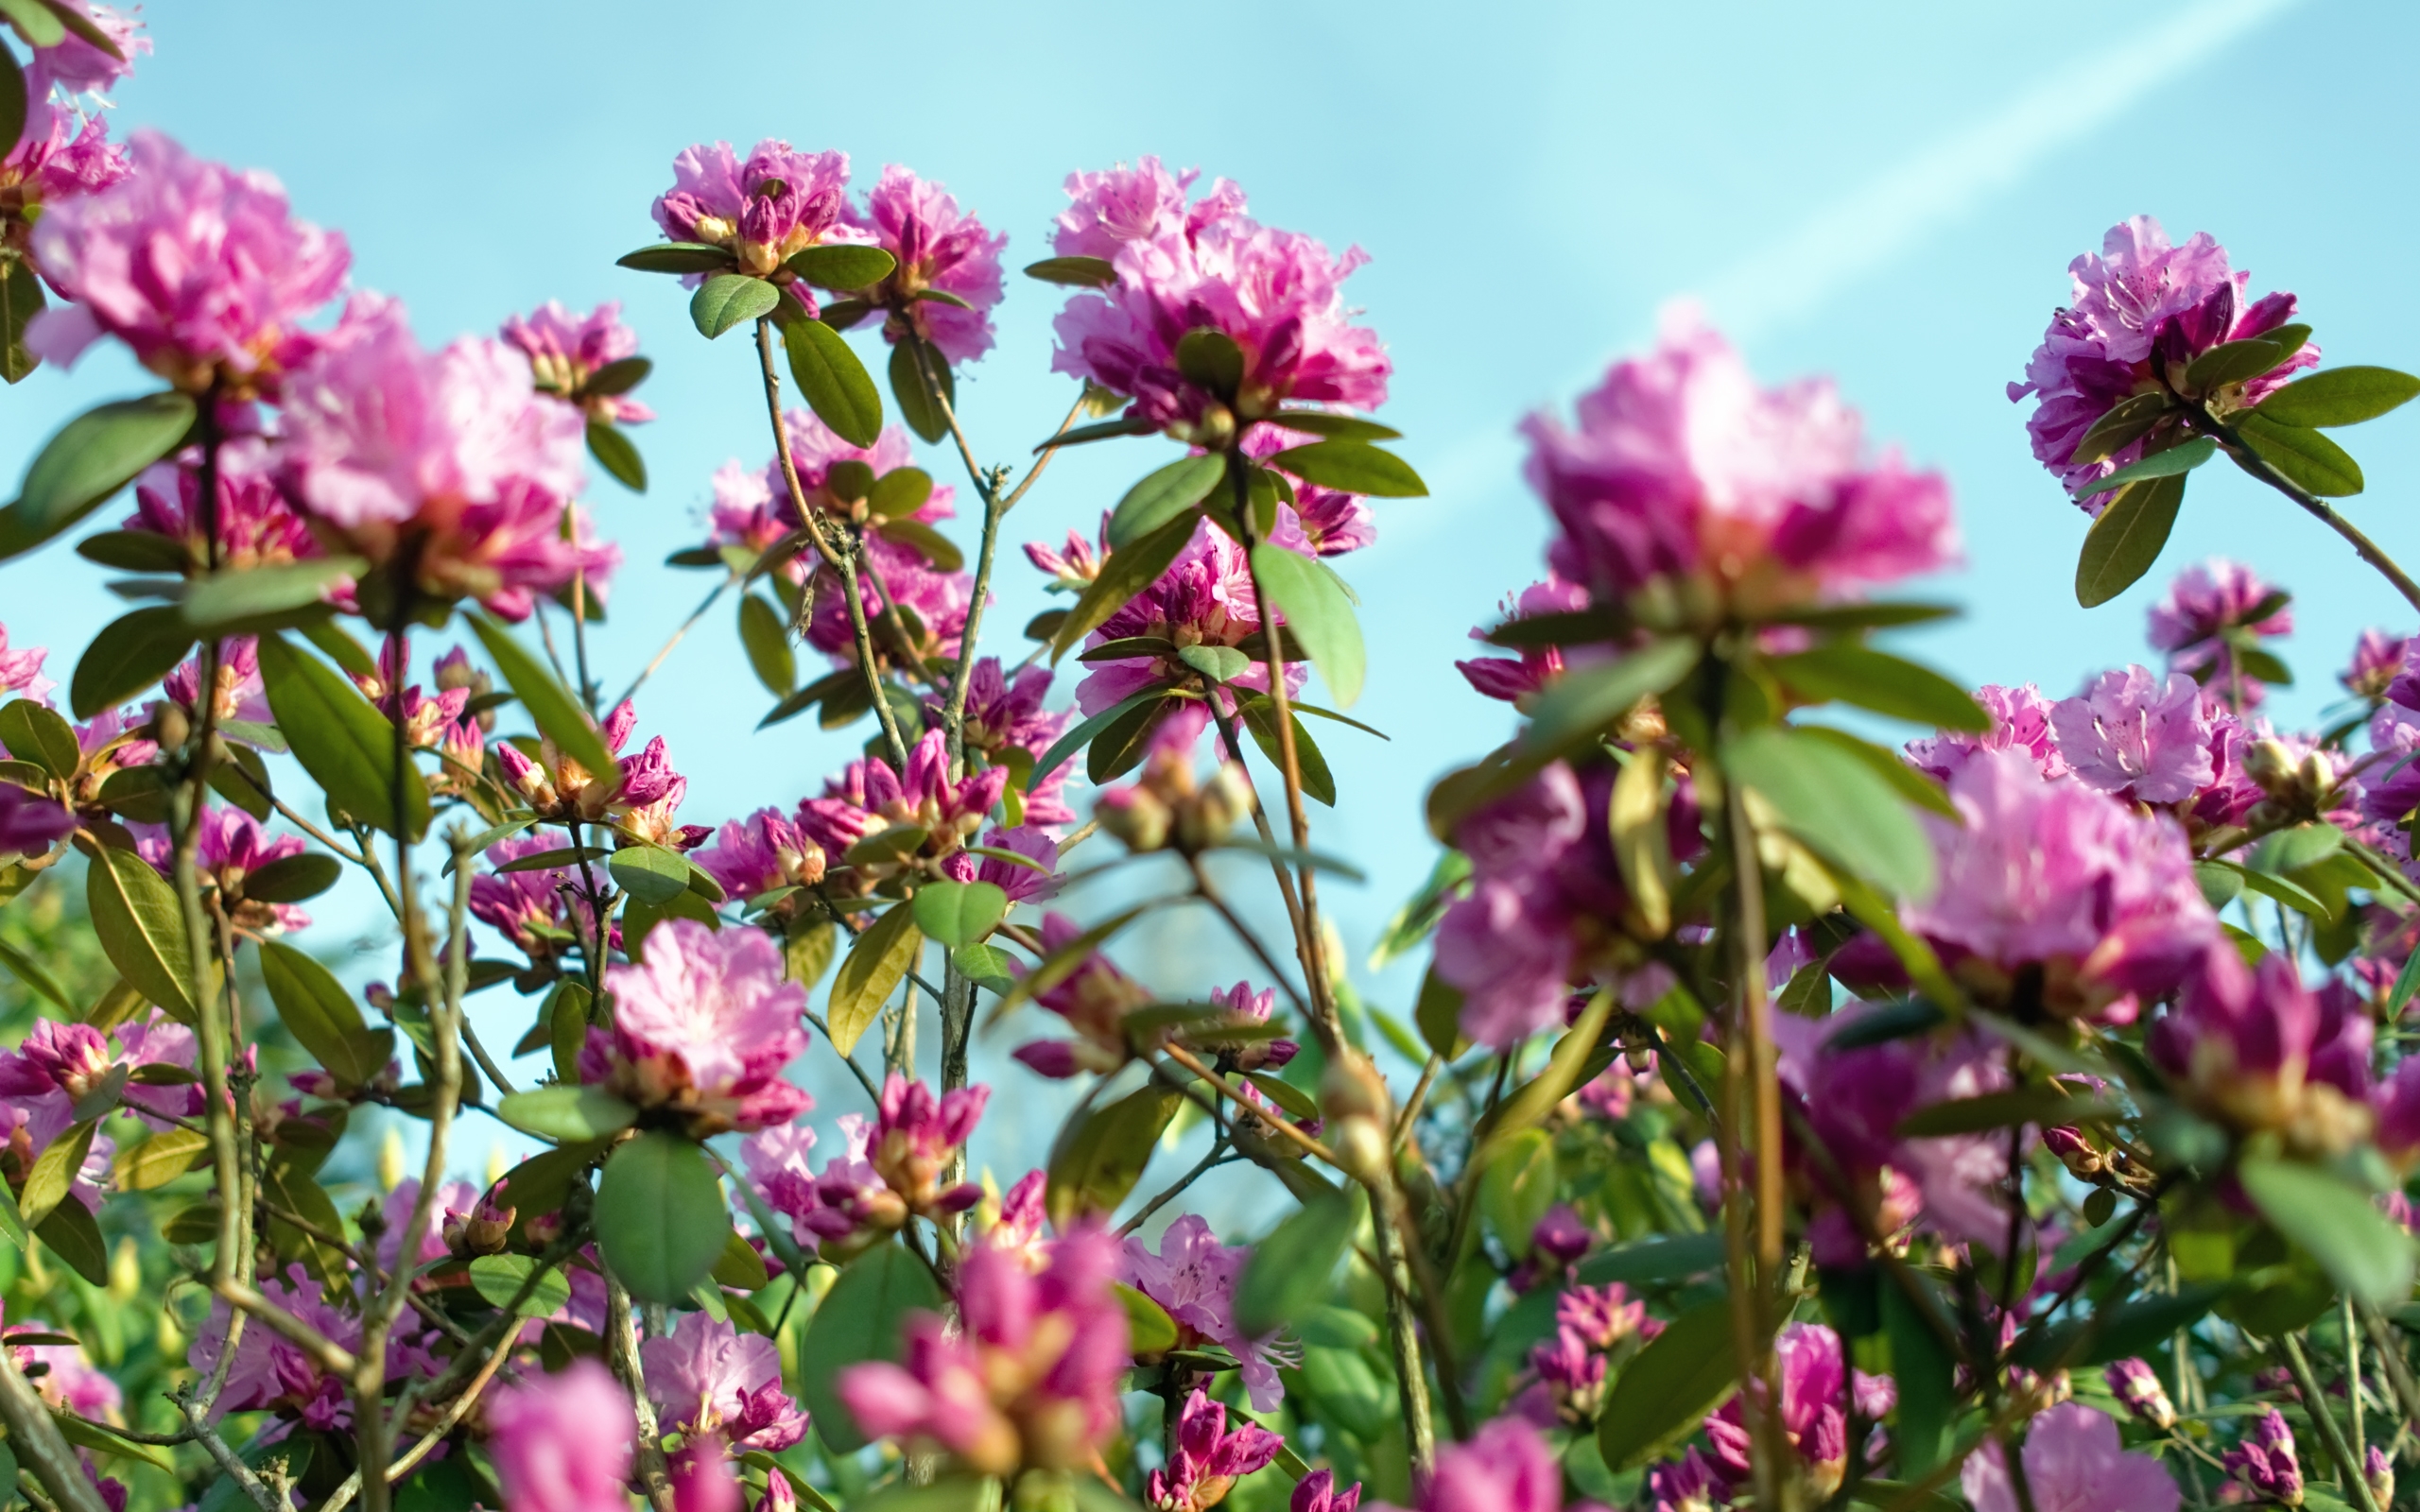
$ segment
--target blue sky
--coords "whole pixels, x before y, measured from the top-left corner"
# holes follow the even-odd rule
[[[2173,570],[2215,552],[2243,557],[2296,593],[2298,688],[2274,702],[2284,717],[2311,718],[2362,626],[2411,628],[2411,612],[2326,531],[2219,467],[2198,475],[2169,554],[2148,582],[2099,611],[2078,610],[2068,585],[2085,524],[2027,454],[2020,409],[2002,397],[2066,291],[2066,263],[2131,213],[2219,235],[2261,289],[2295,289],[2329,360],[2420,365],[2420,307],[2410,296],[2411,97],[2420,9],[2344,0],[2173,0],[2144,4],[1490,5],[1230,4],[1214,31],[1198,7],[928,3],[903,26],[835,27],[810,9],[743,15],[621,3],[418,6],[406,26],[357,7],[243,0],[157,0],[146,9],[159,51],[120,92],[117,127],[161,126],[199,152],[277,174],[302,215],[351,237],[356,284],[402,295],[432,344],[544,301],[621,299],[658,370],[643,394],[664,417],[638,433],[656,482],[643,499],[600,480],[591,502],[630,557],[598,652],[616,687],[703,592],[702,578],[655,565],[698,538],[712,469],[769,451],[747,352],[697,337],[674,284],[614,268],[615,255],[654,238],[646,210],[685,144],[773,136],[851,153],[861,184],[895,160],[940,180],[1010,238],[1011,266],[1041,256],[1065,172],[1149,153],[1240,181],[1259,217],[1373,254],[1351,286],[1398,364],[1390,419],[1435,494],[1380,506],[1380,544],[1344,565],[1362,596],[1374,658],[1361,713],[1395,739],[1320,733],[1347,790],[1320,844],[1370,865],[1370,887],[1329,890],[1355,955],[1429,863],[1418,801],[1434,775],[1501,740],[1512,721],[1450,673],[1469,627],[1539,572],[1544,515],[1519,481],[1518,419],[1574,398],[1679,295],[1702,296],[1768,380],[1830,371],[1881,439],[1951,476],[1968,564],[1929,586],[1969,613],[1902,646],[1967,680],[2035,680],[2056,695],[2142,650],[2142,611]],[[751,735],[765,703],[718,613],[642,697],[642,732],[668,733],[701,822],[811,793],[851,744],[792,726]],[[961,378],[962,411],[985,457],[1019,461],[1067,404],[1066,381],[1046,374],[1055,291],[1012,276],[998,351]],[[16,644],[50,644],[58,679],[115,605],[64,548],[0,567],[0,612]],[[2347,436],[2373,489],[2347,507],[2392,553],[2420,558],[2420,430],[2403,414]],[[1010,521],[1012,543],[1085,526],[1166,449],[1129,441],[1069,455]],[[0,397],[0,479],[71,413],[145,384],[122,359],[97,352],[71,375],[45,371]],[[1008,560],[994,625],[1009,634],[1043,603],[1032,576]],[[1187,959],[1195,937],[1182,928],[1150,941],[1146,971]],[[1398,971],[1374,988],[1400,1005],[1413,983]]]

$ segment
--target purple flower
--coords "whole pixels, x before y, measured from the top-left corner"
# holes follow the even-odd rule
[[[1979,735],[1949,731],[1910,742],[1905,748],[1910,765],[1945,782],[1979,751],[2018,748],[2030,755],[2045,778],[2068,776],[2068,765],[2059,748],[2049,722],[2054,703],[2044,697],[2032,683],[2012,688],[1988,683],[1975,690],[1975,700],[1991,715],[1991,730]]]
[[[198,862],[206,886],[217,891],[233,924],[247,933],[262,934],[302,929],[310,923],[309,915],[297,905],[253,902],[243,897],[243,882],[252,872],[271,863],[303,853],[309,847],[301,835],[268,836],[251,816],[233,807],[206,810],[199,822]],[[173,877],[172,839],[164,827],[137,826],[137,850],[164,878]]]
[[[310,1429],[350,1431],[354,1402],[349,1380],[324,1370],[317,1356],[268,1329],[247,1326],[234,1349],[225,1388],[213,1408],[214,1420],[231,1412],[268,1410]],[[347,1349],[358,1349],[362,1340],[360,1314],[330,1301],[320,1284],[298,1263],[261,1280],[258,1287],[269,1300]],[[390,1383],[435,1368],[420,1336],[424,1325],[407,1311],[396,1324],[388,1351],[388,1379]],[[227,1302],[214,1301],[206,1323],[189,1349],[188,1366],[205,1378],[214,1372],[226,1347],[230,1315]]]
[[[1863,589],[1947,564],[1958,551],[1947,488],[1941,474],[1910,472],[1893,452],[1865,461],[1860,420],[1823,379],[1763,390],[1730,344],[1685,311],[1670,317],[1655,352],[1616,364],[1601,386],[1579,401],[1576,431],[1543,412],[1524,423],[1532,447],[1527,472],[1561,527],[1547,558],[1556,574],[1619,610],[1657,608],[1634,597],[1659,582],[1658,595],[1687,586],[1749,616],[1849,596]]]
[[[1456,666],[1474,689],[1484,696],[1520,705],[1564,671],[1565,663],[1562,647],[1551,644],[1520,647],[1516,659],[1487,657],[1456,662]],[[1579,586],[1551,576],[1505,602],[1501,624],[1508,625],[1542,615],[1575,612],[1587,609],[1588,593]],[[1476,627],[1469,632],[1473,640],[1485,640],[1490,630]]]
[[[33,234],[33,250],[46,280],[76,305],[43,311],[27,332],[27,345],[47,360],[68,365],[101,334],[122,338],[145,366],[182,389],[198,394],[217,384],[223,398],[275,392],[280,377],[311,353],[320,342],[301,322],[340,291],[351,260],[344,237],[292,219],[284,191],[272,177],[256,170],[241,173],[193,157],[160,132],[141,131],[132,137],[132,174],[104,192],[48,204]]]
[[[470,908],[473,916],[508,936],[534,963],[544,963],[577,947],[578,940],[593,931],[593,914],[576,890],[573,871],[562,867],[533,870],[480,872],[472,880]],[[492,867],[562,849],[555,841],[534,833],[504,840],[489,848],[484,855]]]
[[[2095,789],[2149,804],[2175,803],[2190,798],[2217,776],[2209,749],[2210,724],[2199,684],[2181,672],[2159,678],[2137,664],[2102,674],[2081,695],[2053,705],[2049,718],[2063,755],[2076,777]]]
[[[2381,1152],[2400,1168],[2408,1170],[2420,1160],[2420,1057],[2409,1057],[2398,1062],[2393,1074],[2379,1083],[2371,1096],[2377,1125],[2377,1140]]]
[[[2161,1463],[2151,1455],[2123,1452],[2116,1420],[2076,1401],[2052,1406],[2031,1420],[2021,1454],[2032,1504],[2040,1512],[2177,1512],[2181,1492]],[[2018,1504],[1998,1442],[1990,1440],[1962,1467],[1960,1486],[1978,1512],[2016,1512]]]
[[[878,1106],[879,1118],[870,1148],[871,1165],[913,1214],[930,1216],[963,1211],[981,1199],[980,1185],[964,1181],[943,1191],[940,1184],[942,1173],[967,1143],[990,1097],[991,1088],[982,1084],[952,1090],[937,1098],[922,1080],[909,1081],[894,1072],[887,1076]]]
[[[1299,1348],[1281,1343],[1276,1333],[1253,1337],[1240,1332],[1234,1316],[1234,1289],[1251,1252],[1248,1246],[1221,1245],[1201,1216],[1189,1213],[1178,1217],[1164,1233],[1156,1255],[1138,1237],[1126,1240],[1120,1279],[1158,1302],[1179,1326],[1179,1349],[1206,1341],[1227,1349],[1238,1362],[1241,1378],[1255,1412],[1273,1412],[1285,1396],[1277,1368],[1300,1362]]]
[[[1361,1488],[1358,1482],[1341,1490],[1337,1490],[1333,1471],[1325,1467],[1313,1470],[1296,1485],[1289,1503],[1289,1512],[1357,1512]]]
[[[1290,537],[1300,535],[1303,547],[1321,557],[1340,556],[1372,545],[1375,540],[1375,515],[1367,499],[1301,479],[1282,467],[1271,468],[1287,477],[1295,496],[1290,505],[1281,500],[1270,540],[1302,550]],[[1244,455],[1266,465],[1281,451],[1318,441],[1318,436],[1266,423],[1247,432],[1241,448]]]
[[[0,623],[0,696],[16,693],[44,704],[58,684],[40,674],[48,650],[43,647],[9,650],[6,625]]]
[[[1925,816],[1934,841],[1940,881],[1935,897],[1908,910],[1908,925],[1948,952],[1953,971],[1994,1001],[2006,1002],[2023,980],[2038,980],[2042,1005],[2060,1014],[2127,1022],[2135,1006],[2126,994],[2160,995],[2178,985],[2218,935],[2217,920],[2195,883],[2185,837],[2172,817],[2142,815],[2071,780],[2046,780],[2029,754],[2014,749],[1978,754],[1949,781],[1949,795],[1964,822]]]
[[[1654,1512],[1714,1512],[1729,1503],[1729,1489],[1702,1452],[1692,1446],[1680,1460],[1660,1463],[1648,1472],[1648,1491],[1653,1499]]]
[[[1783,1329],[1776,1344],[1780,1368],[1780,1427],[1787,1441],[1795,1452],[1799,1472],[1816,1499],[1827,1498],[1838,1488],[1844,1471],[1847,1450],[1847,1380],[1839,1335],[1820,1324],[1792,1324]],[[1735,1485],[1747,1481],[1750,1469],[1750,1442],[1738,1399],[1735,1396],[1706,1419],[1706,1433],[1714,1453],[1715,1468]]]
[[[687,147],[674,158],[675,185],[656,199],[651,214],[667,239],[724,247],[735,253],[741,272],[767,277],[796,252],[824,241],[861,242],[865,235],[844,223],[849,161],[842,152],[801,153],[780,140],[760,141],[743,162],[727,141]],[[818,313],[816,301],[804,284],[788,284],[812,316]]]
[[[1367,258],[1357,247],[1337,258],[1312,237],[1261,226],[1245,215],[1241,192],[1222,179],[1200,203],[1184,203],[1192,174],[1172,180],[1153,159],[1139,167],[1069,178],[1072,209],[1062,215],[1054,248],[1060,254],[1102,257],[1114,264],[1118,281],[1108,288],[1075,294],[1053,324],[1060,342],[1052,367],[1134,399],[1129,412],[1185,440],[1222,450],[1238,431],[1289,403],[1373,408],[1384,401],[1392,366],[1373,330],[1353,324],[1341,284]],[[1226,335],[1243,353],[1243,378],[1233,393],[1211,393],[1179,372],[1174,350],[1181,337],[1201,328]]]
[[[490,1432],[488,1445],[509,1512],[626,1512],[637,1426],[630,1396],[602,1364],[583,1357],[555,1374],[525,1373],[519,1384],[498,1386],[483,1407]]]
[[[826,853],[787,816],[778,809],[765,808],[744,819],[725,822],[710,843],[694,853],[691,859],[732,897],[747,900],[783,886],[812,886],[822,879],[826,867]]]
[[[1224,1501],[1235,1481],[1270,1465],[1284,1443],[1278,1435],[1247,1420],[1229,1432],[1225,1405],[1211,1400],[1204,1389],[1197,1386],[1181,1410],[1167,1467],[1150,1473],[1145,1503],[1156,1512],[1203,1512]]]
[[[1419,1492],[1417,1512],[1564,1512],[1562,1466],[1532,1425],[1517,1418],[1500,1418],[1483,1424],[1464,1443],[1440,1446],[1432,1477]],[[1394,1512],[1375,1503],[1371,1512]],[[1579,1503],[1573,1512],[1585,1512],[1585,1503]]]
[[[2011,402],[2040,396],[2028,423],[2034,455],[2074,493],[2184,434],[2178,421],[2168,421],[2102,460],[2079,465],[2070,461],[2087,430],[2120,401],[2180,385],[2190,359],[2224,342],[2260,335],[2287,323],[2296,309],[2292,294],[2273,294],[2248,304],[2249,274],[2230,271],[2226,251],[2204,232],[2174,248],[2156,219],[2139,215],[2107,232],[2101,254],[2082,253],[2070,266],[2074,303],[2055,313],[2022,381],[2007,386]],[[2308,344],[2276,369],[2205,396],[2222,410],[2248,408],[2287,381],[2294,369],[2316,365],[2319,350]],[[2096,516],[2108,501],[2106,494],[2077,498],[2080,507]]]
[[[647,1393],[665,1427],[691,1435],[717,1435],[735,1450],[783,1451],[801,1441],[809,1423],[806,1416],[782,1389],[780,1360],[772,1340],[755,1333],[742,1333],[702,1313],[685,1313],[671,1333],[645,1341],[640,1349]]]
[[[216,534],[221,566],[239,569],[319,558],[324,552],[278,486],[268,442],[247,436],[223,442],[217,451]],[[194,448],[146,471],[136,481],[136,510],[122,523],[122,528],[147,531],[184,542],[197,562],[204,560],[204,523],[199,507],[199,453]],[[332,601],[350,603],[349,590],[330,594]]]
[[[2222,1454],[2222,1463],[2229,1473],[2256,1496],[2290,1506],[2300,1503],[2303,1485],[2294,1437],[2283,1416],[2273,1406],[2253,1424],[2236,1447]],[[2165,1512],[2175,1505],[2173,1488],[2165,1508],[2154,1507],[2152,1512]]]
[[[939,729],[926,731],[910,751],[906,773],[897,772],[884,758],[868,755],[827,782],[824,796],[799,804],[798,828],[830,856],[841,856],[858,840],[894,825],[915,825],[926,830],[925,840],[913,857],[854,868],[852,873],[871,884],[911,868],[918,860],[939,859],[955,853],[982,827],[991,810],[999,802],[1011,774],[1005,766],[987,767],[956,780],[949,778],[945,738]]]
[[[51,799],[8,782],[0,782],[0,857],[41,855],[77,829],[75,815]]]
[[[32,1366],[43,1366],[41,1373],[30,1376],[41,1398],[54,1408],[67,1410],[91,1420],[114,1421],[123,1405],[123,1392],[116,1383],[93,1366],[78,1344],[11,1346],[9,1351],[19,1369],[30,1372]],[[11,1332],[36,1334],[57,1332],[40,1318],[29,1317],[10,1326]]]
[[[1000,259],[1008,236],[989,232],[977,217],[962,212],[939,183],[923,180],[905,166],[888,163],[877,185],[868,195],[866,211],[843,210],[845,220],[896,258],[897,269],[880,284],[858,294],[890,310],[884,335],[894,343],[909,329],[928,341],[953,365],[976,361],[994,346],[994,332],[989,312],[1004,296]],[[965,306],[917,297],[931,289],[962,301]]]
[[[46,204],[98,193],[121,181],[130,171],[129,148],[110,141],[103,113],[54,101],[45,91],[29,90],[26,125],[16,141],[0,153],[0,187],[15,203],[0,210],[0,243],[29,255],[30,229]]]
[[[801,1019],[806,1001],[804,988],[786,979],[782,951],[768,936],[752,928],[718,932],[690,919],[670,919],[650,932],[643,963],[609,967],[606,983],[614,1000],[613,1027],[592,1029],[579,1059],[582,1081],[601,1084],[643,1108],[663,1108],[680,1115],[694,1137],[735,1129],[746,1133],[788,1121],[813,1104],[807,1093],[782,1078],[783,1069],[808,1045]]]
[[[2384,697],[2389,688],[2398,679],[2409,659],[2410,640],[2389,636],[2375,628],[2364,628],[2359,639],[2350,663],[2338,679],[2354,695],[2373,700]]]
[[[1085,1070],[1105,1074],[1125,1065],[1134,1055],[1123,1023],[1128,1014],[1155,1001],[1155,996],[1096,951],[1051,987],[1035,994],[1035,1003],[1061,1017],[1079,1034],[1076,1040],[1029,1042],[1012,1051],[1013,1057],[1044,1075],[1062,1079]],[[1083,926],[1063,914],[1046,914],[1039,934],[1046,951],[1062,950],[1083,934]]]
[[[2242,708],[2256,707],[2265,695],[2264,683],[2239,667],[2238,650],[2253,648],[2254,641],[2290,634],[2294,623],[2284,593],[2273,590],[2247,567],[2221,558],[2185,570],[2172,583],[2168,597],[2150,610],[2148,639],[2154,647],[2168,651],[2169,672],[2184,672]]]
[[[1048,588],[1080,593],[1096,579],[1108,550],[1106,540],[1109,513],[1103,512],[1098,540],[1087,540],[1080,531],[1068,531],[1064,551],[1055,550],[1042,542],[1028,542],[1022,548],[1031,564],[1053,578]]]
[[[1115,612],[1086,641],[1091,647],[1131,638],[1152,638],[1183,646],[1234,647],[1256,634],[1263,625],[1247,557],[1232,538],[1204,520],[1198,524],[1191,539],[1161,576]],[[1075,691],[1077,706],[1087,715],[1101,713],[1142,690],[1190,676],[1189,669],[1172,652],[1099,662]],[[1268,685],[1266,665],[1256,662],[1231,685],[1266,693]],[[1287,664],[1289,688],[1299,687],[1305,668],[1300,662]]]
[[[498,332],[502,339],[527,356],[536,387],[610,423],[640,423],[655,418],[651,409],[622,391],[607,394],[587,391],[587,383],[600,369],[637,355],[638,335],[621,321],[619,301],[605,301],[584,317],[574,317],[558,301],[549,301],[527,317],[510,317]]]
[[[2135,1416],[2162,1433],[2172,1427],[2177,1420],[2175,1411],[2157,1374],[2145,1360],[2132,1357],[2116,1361],[2106,1367],[2105,1378],[2112,1393]]]
[[[2274,953],[2249,968],[2231,946],[2221,943],[2209,949],[2201,971],[2187,986],[2174,1007],[2151,1025],[2145,1050],[2170,1075],[2181,1096],[2206,1114],[2243,1133],[2275,1130],[2298,1152],[2343,1155],[2371,1132],[2368,1067],[2373,1027],[2367,1014],[2343,991],[2310,992],[2290,956]]]
[[[995,828],[983,837],[984,847],[1025,856],[1034,865],[1027,866],[992,856],[983,857],[974,879],[1001,887],[1011,904],[1044,902],[1057,893],[1061,885],[1056,873],[1059,858],[1058,844],[1046,831],[1029,822],[1011,830]]]
[[[108,94],[116,81],[132,74],[134,58],[153,52],[152,39],[138,34],[143,24],[135,15],[86,0],[67,0],[116,45],[116,57],[70,29],[56,44],[32,48],[32,60],[26,71],[27,94],[38,101],[54,91],[68,94]]]

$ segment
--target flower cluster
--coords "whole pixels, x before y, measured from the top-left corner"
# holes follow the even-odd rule
[[[614,1002],[612,1027],[592,1027],[579,1057],[581,1078],[622,1096],[642,1109],[656,1110],[698,1137],[731,1130],[750,1132],[787,1122],[812,1105],[809,1095],[782,1077],[786,1066],[807,1047],[804,989],[786,979],[781,951],[765,934],[750,930],[717,931],[686,919],[674,919],[651,930],[644,961],[611,968],[605,981]]]

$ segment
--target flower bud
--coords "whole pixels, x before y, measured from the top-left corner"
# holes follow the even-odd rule
[[[182,707],[171,701],[164,701],[156,705],[147,736],[164,751],[182,750],[189,739],[191,729],[190,717]]]
[[[2139,1358],[2127,1358],[2114,1363],[2107,1367],[2106,1379],[2112,1392],[2136,1418],[2162,1432],[2171,1428],[2177,1420],[2176,1414],[2161,1382],[2147,1362]]]
[[[1102,794],[1094,810],[1101,828],[1136,853],[1164,850],[1168,841],[1174,816],[1158,796],[1139,783]]]
[[[1381,1181],[1391,1166],[1391,1100],[1385,1082],[1364,1057],[1343,1050],[1329,1061],[1321,1080],[1320,1100],[1324,1125],[1323,1137],[1348,1174],[1362,1181]]]
[[[2242,763],[2245,773],[2265,792],[2273,797],[2284,798],[2292,796],[2295,790],[2297,762],[2289,748],[2273,737],[2255,742],[2244,752]]]

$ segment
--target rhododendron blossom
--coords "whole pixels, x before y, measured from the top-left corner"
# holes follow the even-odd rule
[[[1180,1349],[1189,1340],[1213,1342],[1236,1356],[1251,1401],[1256,1411],[1272,1412],[1285,1396],[1276,1369],[1299,1363],[1299,1346],[1289,1346],[1274,1334],[1253,1337],[1242,1333],[1234,1317],[1234,1290],[1250,1252],[1245,1247],[1222,1246],[1199,1215],[1187,1213],[1173,1221],[1163,1234],[1157,1253],[1135,1239],[1127,1240],[1121,1278],[1162,1306],[1178,1326]]]
[[[2275,592],[2247,566],[2218,558],[2179,574],[2166,598],[2150,611],[2150,643],[2169,653],[2169,670],[2187,672],[2217,694],[2242,708],[2256,707],[2266,693],[2262,679],[2244,670],[2238,651],[2257,649],[2253,641],[2290,634],[2294,620],[2282,593]]]
[[[601,1363],[578,1358],[559,1373],[529,1375],[518,1385],[499,1385],[485,1406],[494,1463],[510,1512],[627,1512],[627,1490],[637,1428],[631,1398]]]
[[[692,920],[675,918],[652,930],[643,963],[613,967],[606,981],[614,999],[613,1026],[591,1029],[579,1058],[582,1080],[604,1085],[644,1109],[660,1109],[695,1134],[753,1130],[787,1121],[813,1104],[805,1092],[782,1078],[783,1071],[807,1045],[804,989],[785,979],[781,950],[762,933],[749,930],[716,931]]]
[[[722,247],[734,253],[741,272],[769,276],[798,251],[825,241],[858,242],[866,238],[844,219],[849,166],[845,152],[804,153],[782,141],[766,139],[740,159],[727,141],[683,148],[674,159],[675,184],[654,201],[652,215],[668,240]],[[819,307],[803,284],[789,285],[812,317]]]
[[[640,1349],[648,1395],[663,1422],[686,1435],[717,1434],[735,1449],[778,1452],[798,1443],[807,1431],[807,1418],[782,1389],[780,1361],[772,1341],[759,1334],[737,1332],[731,1324],[699,1313],[688,1313],[669,1334],[647,1340]]]
[[[931,343],[950,365],[979,359],[994,344],[990,311],[1004,296],[1000,259],[1008,236],[989,232],[979,218],[960,211],[955,199],[939,183],[924,180],[900,164],[888,164],[862,210],[844,209],[844,218],[897,260],[891,276],[859,295],[889,310],[884,335],[893,343],[911,334]],[[920,298],[936,290],[949,299]]]
[[[2031,1421],[2021,1455],[2032,1508],[2037,1512],[2176,1512],[2182,1500],[2179,1488],[2155,1457],[2122,1451],[2116,1420],[2078,1402],[2056,1404]],[[2015,1512],[2020,1504],[1998,1443],[1987,1442],[1961,1469],[1961,1486],[1978,1512]]]
[[[510,317],[499,330],[502,339],[524,353],[530,365],[536,388],[567,401],[600,420],[619,425],[652,421],[654,411],[621,389],[600,391],[588,387],[601,370],[637,356],[638,335],[621,320],[619,301],[604,301],[584,317],[575,317],[558,301],[549,301],[526,317]]]

